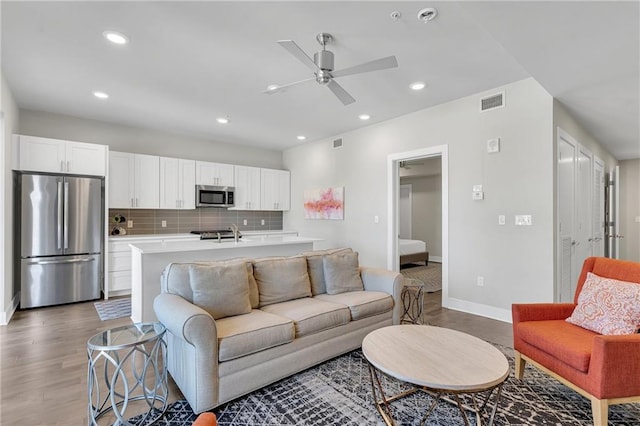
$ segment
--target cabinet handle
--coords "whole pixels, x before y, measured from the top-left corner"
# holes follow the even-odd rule
[[[63,172],[64,170],[64,161],[61,160],[60,163],[60,171]]]
[[[131,207],[135,207],[134,203],[134,199],[132,197],[130,200],[130,205]]]
[[[70,161],[67,161],[67,172],[70,171]]]

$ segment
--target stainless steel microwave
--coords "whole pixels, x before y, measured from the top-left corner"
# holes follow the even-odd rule
[[[196,207],[224,207],[222,208],[234,207],[234,196],[235,188],[233,187],[212,186],[206,185],[196,185]]]

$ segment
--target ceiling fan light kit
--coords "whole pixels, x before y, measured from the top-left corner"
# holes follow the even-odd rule
[[[398,67],[396,56],[391,56],[368,62],[345,69],[334,71],[334,56],[333,52],[326,50],[326,45],[333,41],[333,36],[328,33],[318,33],[316,39],[323,49],[313,54],[313,61],[293,40],[281,40],[277,42],[290,53],[314,72],[314,77],[283,85],[269,85],[263,93],[270,94],[277,93],[291,86],[309,81],[314,80],[321,85],[325,85],[345,106],[355,102],[355,99],[341,86],[335,81],[335,78]]]

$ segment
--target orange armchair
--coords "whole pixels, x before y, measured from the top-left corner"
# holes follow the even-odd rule
[[[215,414],[210,412],[204,412],[199,415],[196,420],[192,425],[193,426],[217,426],[217,420]]]
[[[594,426],[606,426],[608,422],[608,409],[609,405],[633,402],[640,402],[640,334],[612,336],[605,336],[569,323],[565,321],[572,313],[576,305],[588,272],[603,277],[640,284],[640,263],[603,258],[592,257],[585,260],[574,298],[574,303],[512,304],[516,378],[522,379],[525,365],[527,362],[550,375],[587,398],[591,401]]]

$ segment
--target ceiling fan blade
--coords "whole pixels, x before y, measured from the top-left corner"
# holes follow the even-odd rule
[[[351,67],[336,71],[331,72],[332,77],[336,78],[350,75],[386,69],[393,68],[397,67],[398,65],[395,55],[375,60]]]
[[[311,77],[313,78],[309,78],[295,82],[283,85],[273,85],[268,87],[271,87],[263,91],[263,93],[268,94],[272,94],[277,93],[286,89],[292,86],[310,81],[315,80],[315,77]]]
[[[319,70],[318,66],[315,63],[294,41],[290,40],[279,40],[278,43],[304,64],[308,67],[315,72]]]
[[[326,85],[334,94],[344,105],[348,105],[356,101],[342,86],[333,80],[332,80]]]

